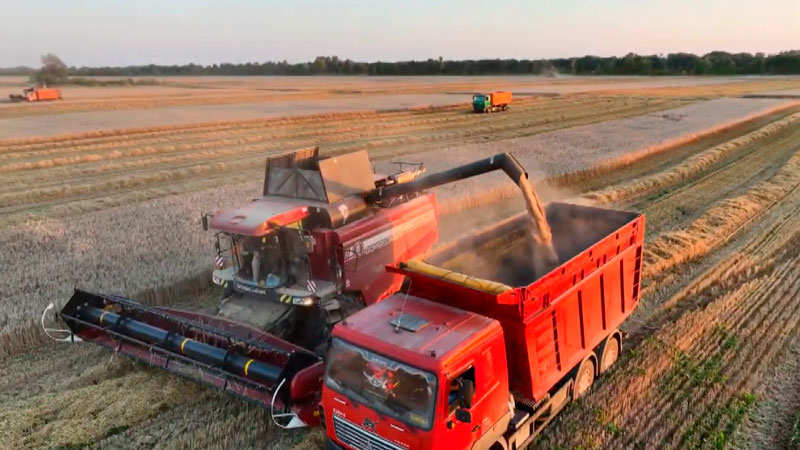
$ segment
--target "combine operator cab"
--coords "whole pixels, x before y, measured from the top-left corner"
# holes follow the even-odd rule
[[[256,215],[266,206],[259,201],[216,218],[210,223],[213,228],[231,230],[216,232],[216,246],[215,269],[212,274],[214,283],[224,287],[226,298],[235,292],[259,295],[278,301],[297,305],[310,306],[314,304],[314,296],[325,298],[336,293],[335,284],[332,280],[313,279],[310,259],[314,249],[314,238],[308,227],[314,227],[306,206],[290,209],[284,213],[266,219],[267,226],[249,230],[240,227],[241,233],[233,232],[233,226],[250,216]]]
[[[253,325],[313,349],[326,340],[329,327],[354,310],[379,300],[397,290],[402,282],[402,277],[383,271],[385,265],[428,250],[437,237],[434,197],[418,194],[412,195],[392,204],[369,204],[364,194],[375,189],[414,180],[425,170],[418,166],[401,166],[400,171],[390,176],[375,176],[365,151],[327,158],[319,158],[317,147],[267,158],[263,196],[240,208],[203,215],[204,228],[216,231],[216,251],[213,281],[226,289],[218,315]]]

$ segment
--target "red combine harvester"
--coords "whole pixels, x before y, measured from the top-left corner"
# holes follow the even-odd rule
[[[555,203],[541,211],[523,168],[511,155],[503,154],[408,182],[383,185],[361,194],[364,201],[378,209],[407,205],[428,188],[501,169],[521,187],[530,211],[436,250],[422,262],[412,258],[386,265],[390,275],[406,278],[406,289],[364,308],[335,325],[326,358],[277,337],[229,319],[142,305],[126,298],[77,291],[59,314],[73,336],[102,345],[138,360],[214,386],[267,407],[278,425],[290,427],[323,424],[327,430],[329,448],[371,449],[484,448],[523,448],[567,402],[585,393],[596,375],[608,369],[622,349],[619,325],[637,305],[645,218],[636,214],[581,206]],[[559,260],[544,266],[539,257],[549,249]],[[531,233],[545,218],[553,232]],[[353,253],[364,256],[366,245],[357,245]]]
[[[383,266],[421,255],[430,249],[438,237],[435,197],[431,194],[410,193],[389,203],[367,202],[364,193],[378,188],[412,181],[425,171],[421,165],[401,166],[398,172],[388,176],[374,175],[367,153],[363,151],[329,158],[319,158],[317,146],[267,158],[262,197],[242,207],[203,216],[204,228],[216,230],[216,267],[212,276],[214,282],[225,288],[218,316],[243,322],[312,349],[329,340],[329,328],[347,314],[381,300],[400,289],[403,277],[383,270]]]

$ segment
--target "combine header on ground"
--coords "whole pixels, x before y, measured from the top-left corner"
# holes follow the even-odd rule
[[[273,411],[291,410],[294,415],[305,423],[315,423],[316,406],[319,400],[319,380],[323,372],[322,359],[306,350],[248,326],[194,312],[147,306],[120,296],[95,294],[77,289],[59,315],[80,339],[105,346],[119,353],[182,376],[211,385],[223,391],[257,403]],[[293,426],[299,422],[295,420],[284,425]]]

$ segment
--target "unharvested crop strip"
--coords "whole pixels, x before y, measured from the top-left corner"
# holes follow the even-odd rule
[[[587,199],[598,204],[606,204],[628,200],[671,185],[676,185],[697,175],[730,155],[741,147],[756,142],[796,124],[800,121],[800,113],[796,113],[766,126],[761,129],[716,146],[691,157],[669,170],[661,172],[617,186],[611,187],[586,195]]]

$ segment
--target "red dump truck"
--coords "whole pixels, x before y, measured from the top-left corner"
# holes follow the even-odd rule
[[[10,100],[18,102],[34,102],[56,100],[62,99],[62,95],[60,89],[55,88],[37,87],[24,88],[22,95],[9,94]]]
[[[477,235],[465,238],[427,258],[428,262],[411,262],[388,269],[408,277],[408,290],[365,309],[335,327],[325,375],[321,412],[328,438],[327,449],[523,449],[568,403],[584,394],[596,378],[616,361],[623,345],[619,326],[638,304],[645,219],[639,214],[552,202],[546,209],[547,220],[553,232],[553,242],[562,264],[545,274],[535,274],[531,264],[531,249],[524,239],[527,217],[517,216]]]

